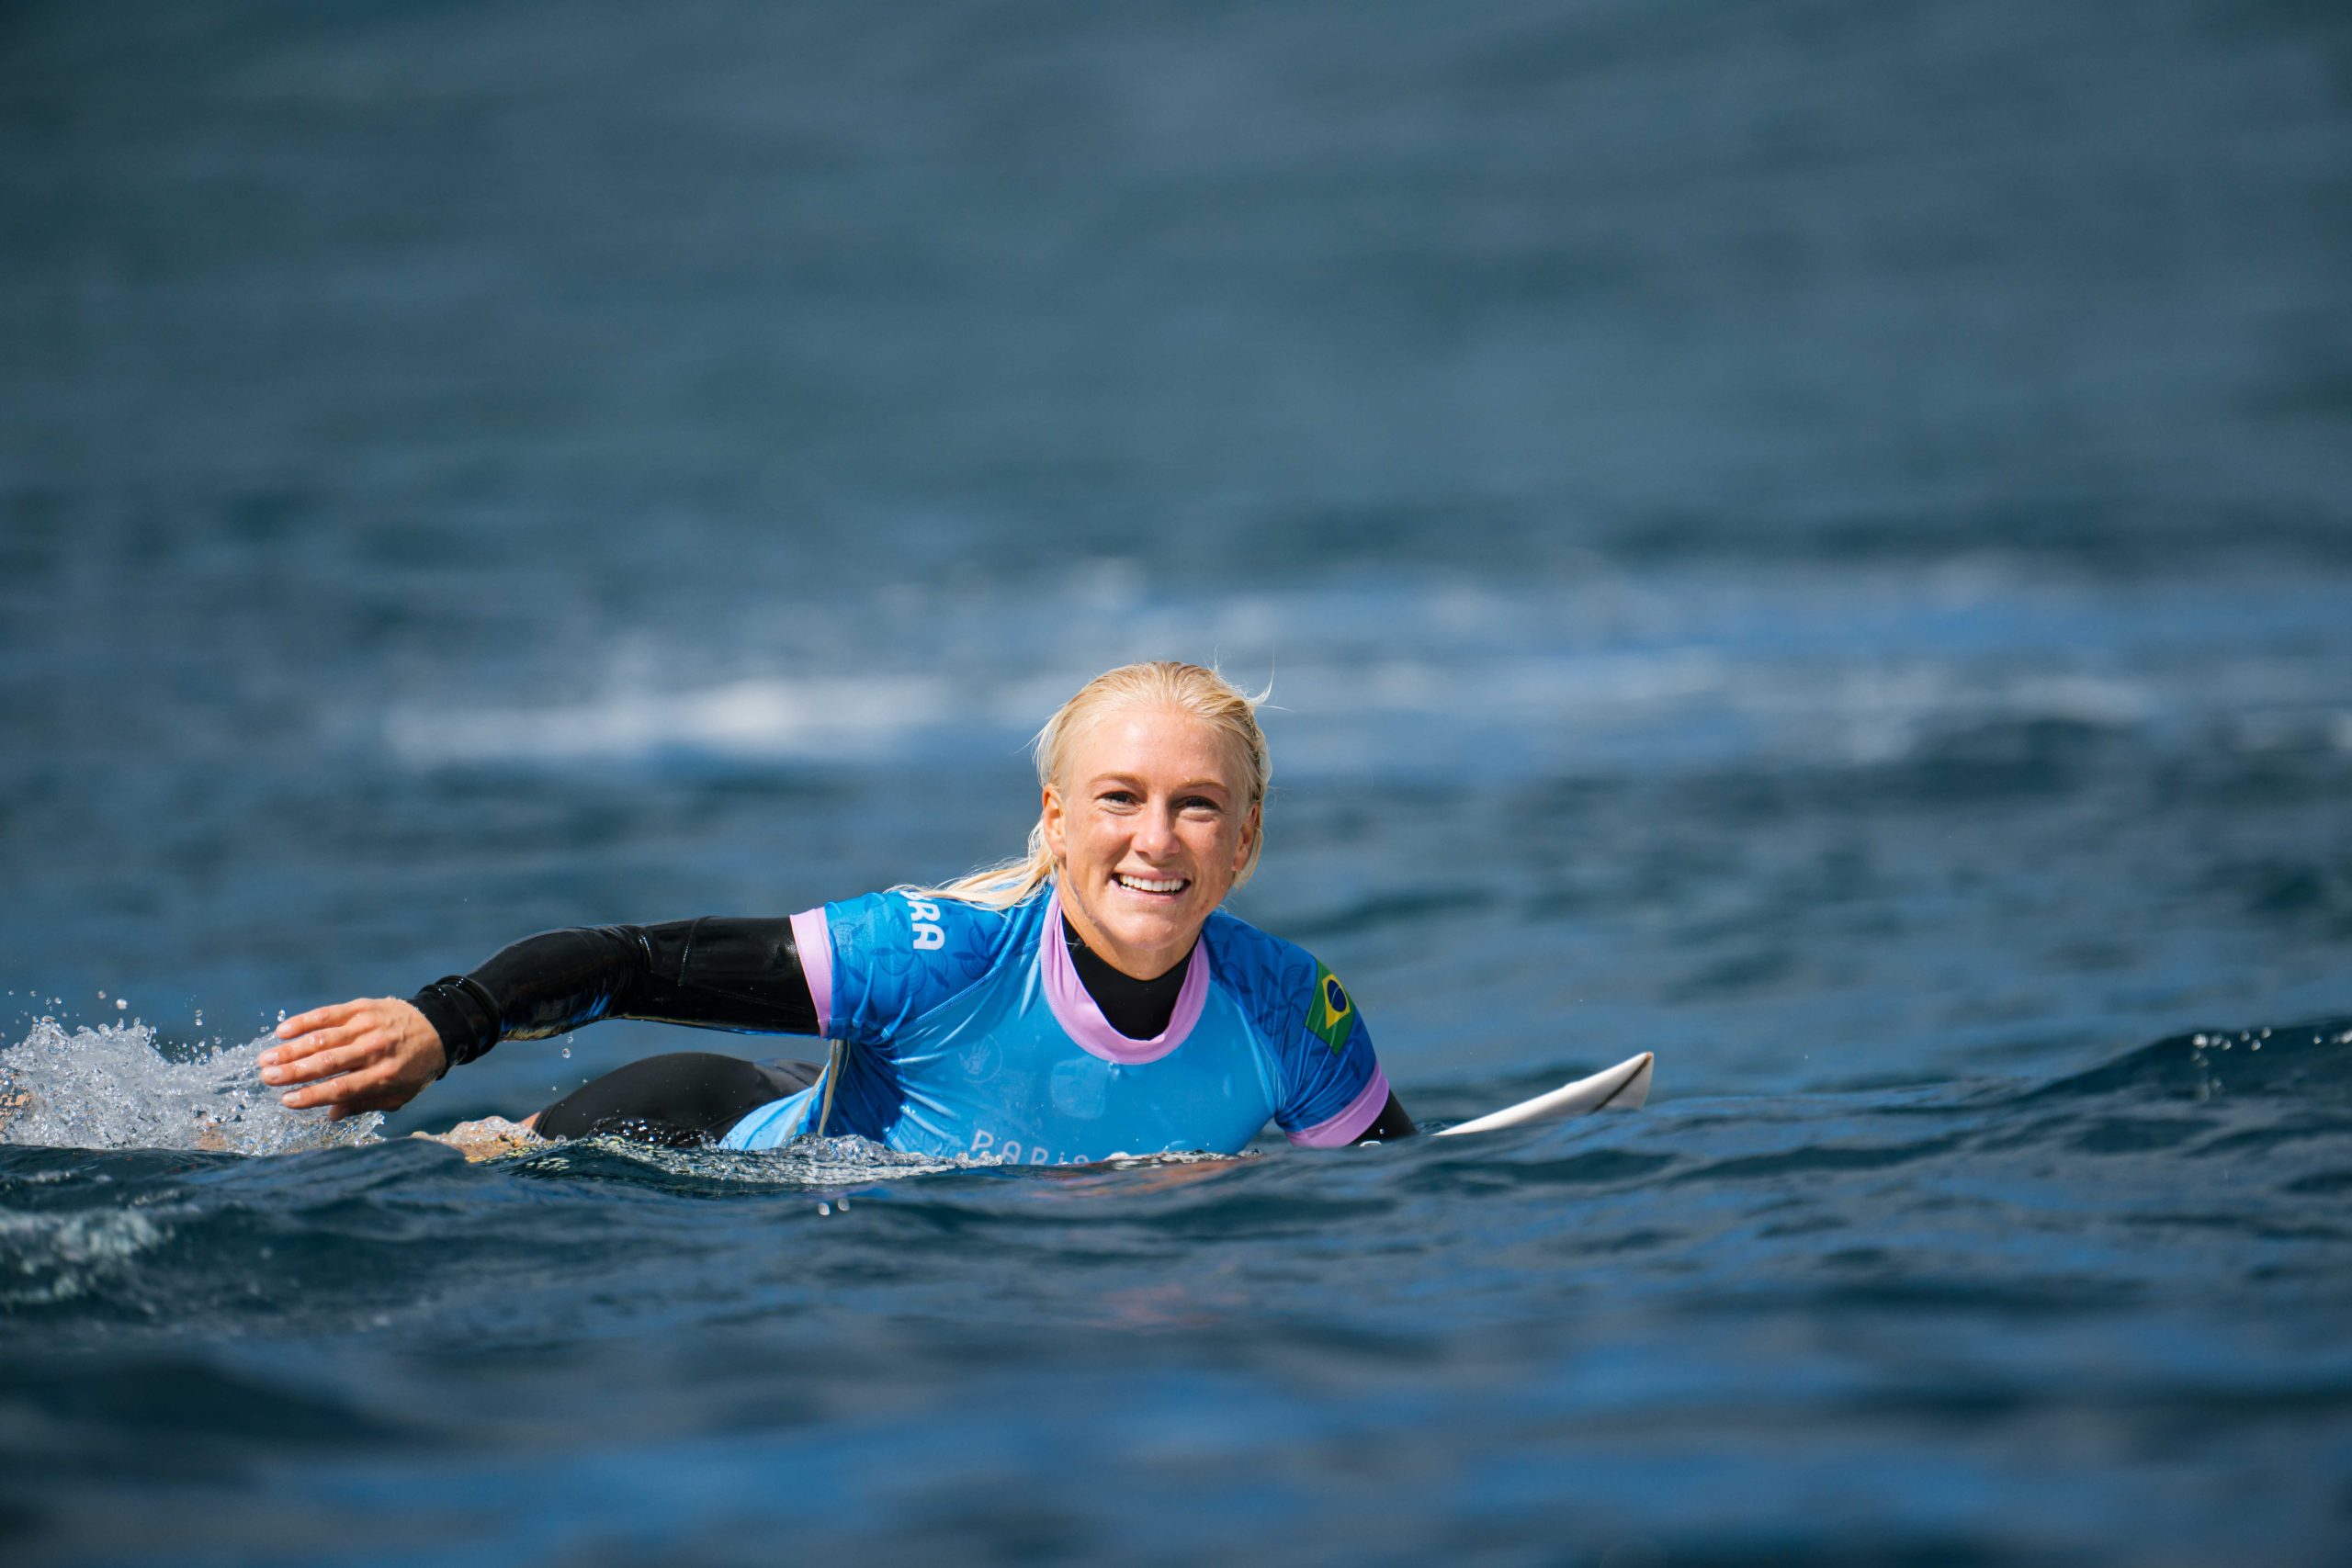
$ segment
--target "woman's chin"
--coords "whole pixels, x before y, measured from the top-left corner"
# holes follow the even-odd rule
[[[1179,908],[1163,910],[1120,910],[1101,924],[1105,938],[1121,947],[1144,952],[1189,947],[1204,919],[1206,911]],[[1170,961],[1182,955],[1179,951],[1171,954]]]

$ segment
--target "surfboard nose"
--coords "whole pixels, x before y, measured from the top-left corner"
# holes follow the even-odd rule
[[[1652,1085],[1655,1053],[1644,1052],[1633,1060],[1638,1065],[1623,1088],[1605,1103],[1605,1110],[1638,1110],[1645,1105]]]

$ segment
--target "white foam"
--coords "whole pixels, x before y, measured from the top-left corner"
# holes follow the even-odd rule
[[[1191,1153],[1143,1156],[1119,1154],[1093,1166],[1039,1166],[993,1156],[935,1156],[897,1151],[855,1134],[834,1136],[804,1135],[777,1149],[747,1152],[710,1148],[674,1149],[650,1145],[611,1135],[518,1148],[497,1158],[526,1161],[537,1171],[569,1170],[574,1153],[590,1148],[673,1175],[763,1186],[842,1188],[949,1172],[1007,1169],[1026,1172],[1071,1173],[1229,1162],[1232,1156]]]

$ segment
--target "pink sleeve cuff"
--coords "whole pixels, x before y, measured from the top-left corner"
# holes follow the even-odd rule
[[[1311,1147],[1338,1147],[1354,1142],[1379,1119],[1391,1091],[1384,1071],[1376,1066],[1373,1077],[1359,1094],[1338,1114],[1311,1127],[1284,1134],[1294,1145]]]
[[[833,967],[829,925],[823,907],[791,915],[789,921],[797,953],[813,1002],[820,1037],[831,1038],[832,1030]]]

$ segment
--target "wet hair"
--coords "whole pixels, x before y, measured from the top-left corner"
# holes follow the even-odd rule
[[[1074,738],[1114,712],[1132,708],[1170,708],[1188,714],[1214,727],[1248,774],[1243,816],[1262,806],[1270,780],[1270,755],[1255,713],[1267,694],[1247,696],[1212,669],[1184,662],[1162,660],[1130,664],[1110,670],[1088,682],[1049,718],[1035,739],[1033,750],[1040,787],[1060,784]],[[1047,846],[1042,814],[1029,833],[1023,856],[978,870],[939,887],[899,889],[922,897],[944,897],[996,908],[1009,908],[1025,900],[1054,875],[1057,867]],[[1262,829],[1253,840],[1248,858],[1234,879],[1234,887],[1245,884],[1256,868],[1263,840]]]

